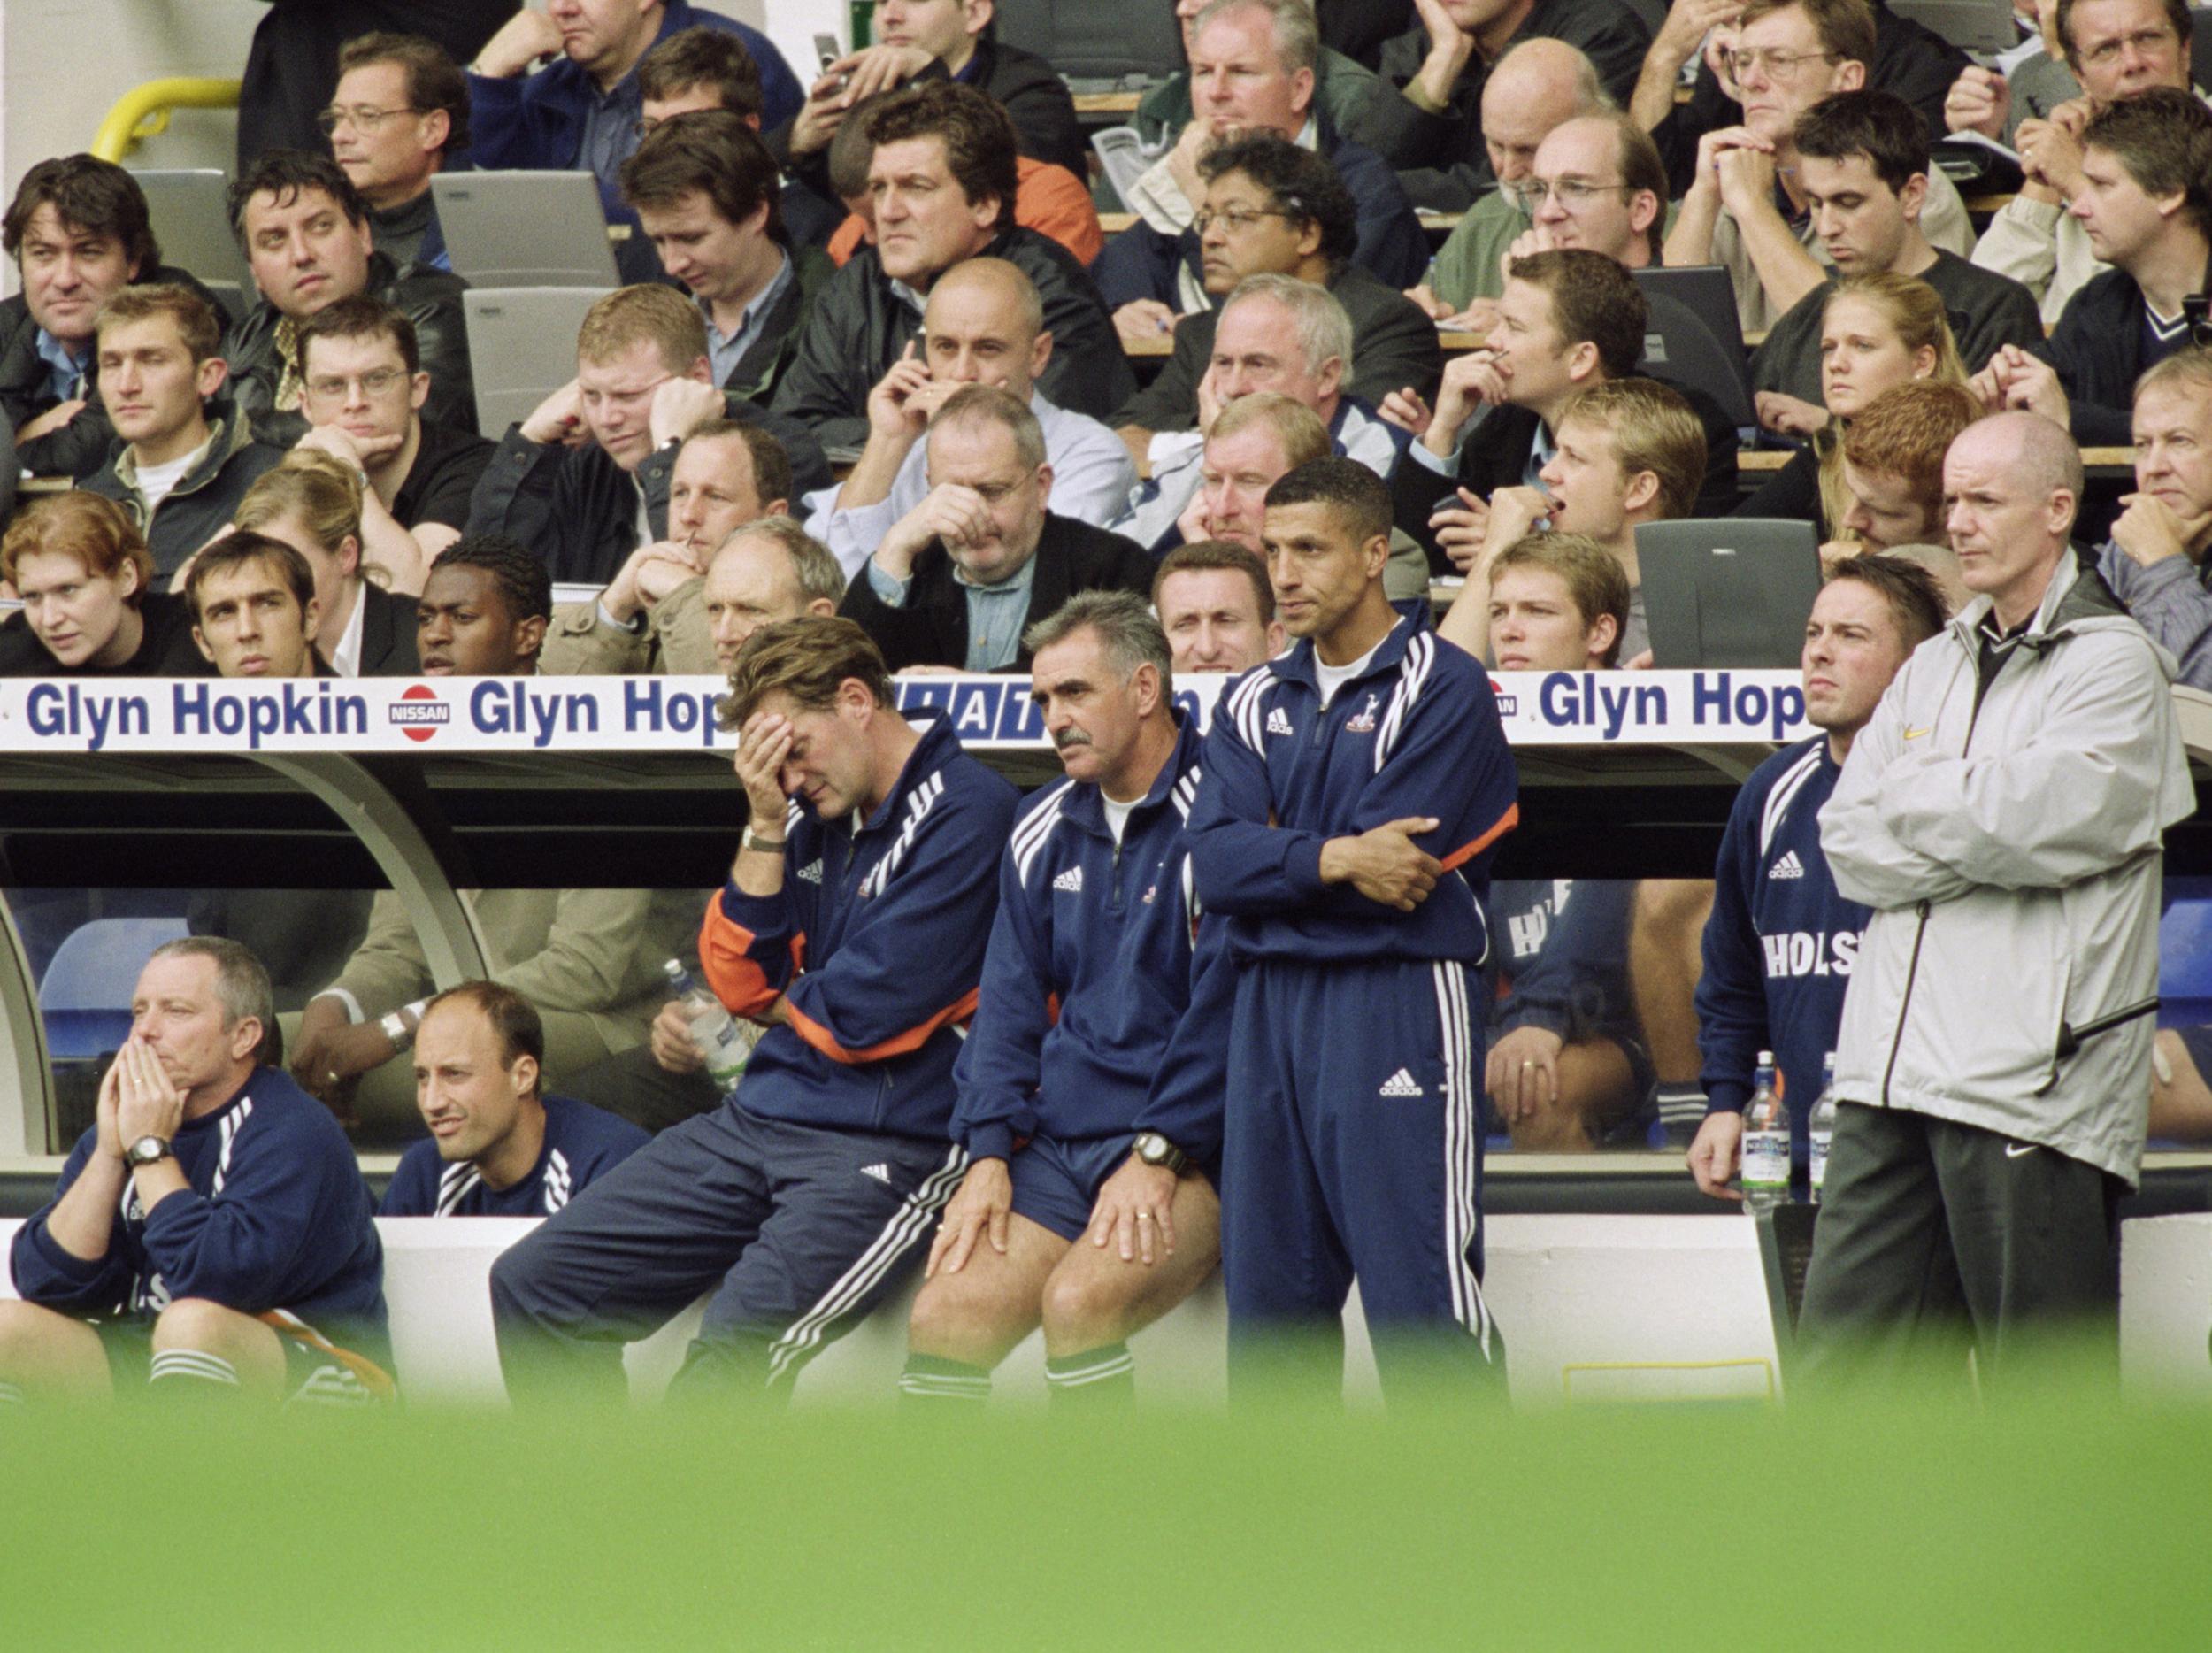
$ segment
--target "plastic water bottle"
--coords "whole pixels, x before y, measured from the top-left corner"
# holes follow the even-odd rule
[[[1772,1053],[1763,1050],[1758,1056],[1755,1094],[1745,1111],[1741,1146],[1741,1186],[1747,1207],[1754,1212],[1770,1210],[1787,1200],[1790,1167],[1790,1137],[1788,1119]]]
[[[1810,1161],[1810,1193],[1812,1203],[1817,1204],[1822,1198],[1836,1118],[1837,1107],[1833,1088],[1836,1054],[1831,1050],[1824,1056],[1822,1088],[1809,1119]]]
[[[673,996],[683,1005],[693,1042],[703,1055],[708,1075],[725,1096],[734,1091],[742,1077],[757,1035],[752,1034],[749,1025],[740,1024],[712,993],[697,982],[680,959],[667,959],[664,968]]]

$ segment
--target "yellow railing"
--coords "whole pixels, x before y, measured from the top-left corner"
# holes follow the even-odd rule
[[[241,82],[234,79],[172,77],[141,83],[119,97],[104,118],[90,150],[98,158],[119,164],[141,141],[165,132],[173,111],[179,108],[236,108]]]

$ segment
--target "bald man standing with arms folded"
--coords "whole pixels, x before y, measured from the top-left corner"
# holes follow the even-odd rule
[[[2189,815],[2194,801],[2168,683],[2173,665],[2070,552],[2083,466],[2062,427],[2015,412],[1971,425],[1953,444],[1944,468],[1949,535],[1975,600],[1908,662],[1852,748],[1821,819],[1822,844],[1839,895],[1871,908],[1845,1003],[1835,1080],[1839,1113],[1797,1340],[1803,1373],[1824,1386],[1902,1374],[1916,1358],[1948,1375],[1970,1335],[1983,1384],[2047,1365],[2055,1337],[2075,1336],[2107,1362],[2116,1327],[2118,1199],[2139,1177],[2158,979],[2162,830]]]

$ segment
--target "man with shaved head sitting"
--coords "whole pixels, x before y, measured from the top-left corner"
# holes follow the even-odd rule
[[[1916,1357],[1956,1378],[1962,1342],[1972,1337],[1984,1387],[2035,1368],[2055,1334],[2109,1361],[2117,1322],[2117,1199],[2139,1176],[2158,980],[2162,832],[2194,808],[2164,657],[2070,548],[2084,470],[2065,429],[2034,414],[2008,413],[1972,424],[1953,442],[1943,468],[1948,531],[1975,600],[1908,661],[1852,748],[1822,817],[1822,845],[1839,894],[1870,908],[1844,1007],[1834,1083],[1839,1106],[1798,1336],[1801,1372],[1812,1384],[1898,1374]]]

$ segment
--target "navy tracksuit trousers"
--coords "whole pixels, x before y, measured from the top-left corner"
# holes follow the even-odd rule
[[[1385,960],[1304,964],[1273,958],[1248,962],[1240,972],[1231,1033],[1221,1237],[1231,1323],[1231,1383],[1234,1391],[1291,1347],[1274,1334],[1322,1332],[1321,1356],[1340,1348],[1331,1336],[1355,1278],[1386,1385],[1414,1365],[1502,1379],[1503,1348],[1482,1300],[1479,1088],[1483,1080],[1483,1020],[1471,1003],[1472,973],[1458,963]]]

